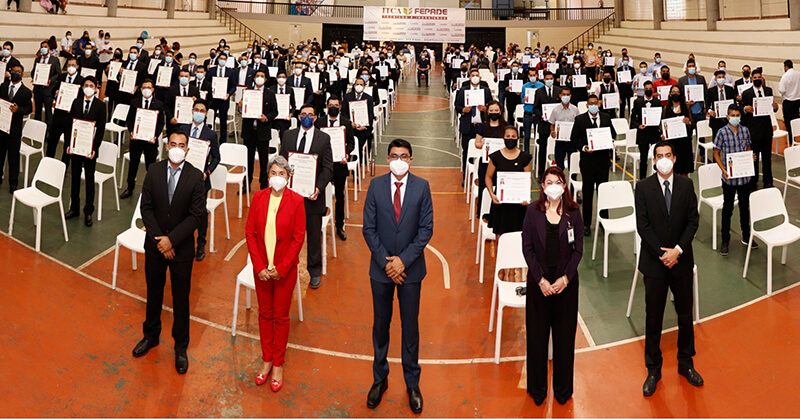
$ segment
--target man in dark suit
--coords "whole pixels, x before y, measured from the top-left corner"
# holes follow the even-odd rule
[[[368,190],[363,212],[363,236],[371,252],[369,273],[373,299],[373,344],[374,350],[373,373],[373,384],[368,394],[367,407],[373,409],[378,406],[386,389],[389,370],[387,359],[394,294],[397,289],[402,327],[402,364],[411,409],[415,413],[422,413],[423,401],[419,386],[421,368],[418,362],[419,350],[419,328],[418,324],[421,284],[427,272],[424,253],[424,249],[432,237],[434,221],[432,198],[428,181],[407,172],[413,159],[411,146],[406,140],[396,139],[389,144],[387,159],[391,172],[373,179]]]
[[[630,66],[630,58],[626,55],[622,57],[622,64],[617,69],[617,85],[619,88],[620,97],[622,102],[620,105],[620,117],[625,117],[625,110],[629,103],[630,99],[634,94],[632,86],[632,81],[635,74],[634,68]],[[624,72],[630,74],[631,82],[619,82],[619,74]]]
[[[748,65],[744,65],[742,68],[742,77],[735,81],[734,85],[734,89],[736,90],[737,95],[736,100],[740,102],[742,101],[741,94],[739,94],[739,86],[750,84],[752,84],[751,67]]]
[[[54,158],[56,154],[56,150],[59,143],[59,138],[63,135],[66,141],[69,137],[72,118],[69,111],[55,108],[54,111],[51,124],[48,128],[46,149],[45,156]],[[67,72],[59,75],[56,80],[54,88],[54,95],[57,99],[58,94],[63,84],[74,84],[79,86],[83,86],[84,79],[78,73],[78,65],[75,58],[68,58],[66,64]],[[62,161],[68,163],[68,157],[65,151],[62,155]],[[79,92],[78,97],[81,97]]]
[[[461,88],[465,80],[469,80],[469,66],[467,62],[462,62],[459,68],[452,69],[451,82],[451,90],[455,91]],[[458,81],[461,80],[461,83]]]
[[[311,103],[313,96],[314,90],[311,83],[311,80],[303,75],[303,63],[294,63],[293,75],[289,76],[286,83],[289,88],[305,88],[304,99],[302,104],[297,104],[298,108],[301,105]]]
[[[574,147],[581,152],[580,169],[583,182],[582,195],[583,193],[582,210],[585,236],[589,236],[593,217],[593,204],[594,192],[600,184],[608,181],[609,172],[611,161],[611,150],[601,150],[593,151],[589,148],[586,130],[588,129],[609,127],[613,140],[617,135],[612,125],[610,115],[599,110],[599,98],[593,94],[588,97],[588,111],[576,117],[570,139]],[[607,210],[603,210],[600,215],[604,218],[608,217]]]
[[[137,88],[141,87],[142,83],[145,79],[149,79],[149,76],[147,72],[148,68],[148,64],[142,59],[145,57],[139,54],[139,50],[135,45],[129,49],[128,59],[123,62],[121,69],[125,69],[132,70],[137,72],[136,79],[136,84]],[[118,96],[119,103],[130,103],[134,98],[135,94],[119,91]],[[122,71],[120,71],[119,78],[121,81],[121,75]]]
[[[188,70],[180,70],[178,83],[170,87],[166,95],[165,110],[165,119],[167,122],[167,131],[171,132],[175,129],[178,122],[175,116],[176,97],[191,97],[193,102],[200,98],[199,90],[196,83],[191,83]]]
[[[83,73],[83,69],[91,69],[95,70],[94,75],[96,79],[101,73],[101,65],[98,56],[94,48],[91,44],[86,44],[83,54],[76,57],[77,63]]]
[[[133,348],[133,354],[136,358],[143,356],[152,348],[158,346],[161,329],[161,315],[167,269],[169,269],[173,303],[174,319],[172,334],[175,341],[176,371],[184,375],[188,369],[188,358],[186,353],[189,342],[190,301],[189,297],[194,256],[193,235],[206,211],[206,200],[201,171],[184,162],[189,139],[183,131],[175,131],[170,136],[167,144],[169,159],[158,162],[145,178],[141,200],[141,216],[146,229],[145,250],[145,269],[147,288],[146,318],[143,324],[143,339]]]
[[[318,155],[316,171],[316,191],[309,196],[305,198],[307,244],[307,269],[311,278],[309,286],[313,289],[317,289],[321,284],[322,259],[321,246],[323,245],[321,232],[322,218],[327,211],[325,189],[333,176],[333,163],[329,136],[323,132],[314,128],[316,117],[315,108],[309,104],[304,104],[300,109],[299,120],[301,124],[298,128],[286,131],[281,142],[281,155],[288,160],[290,151]]]
[[[341,113],[347,118],[351,120],[351,125],[354,131],[354,135],[358,141],[359,150],[363,150],[365,144],[367,144],[368,152],[371,152],[372,145],[370,140],[373,134],[374,108],[373,98],[364,92],[366,82],[362,79],[356,79],[354,82],[353,90],[344,96],[341,109]],[[355,123],[350,117],[350,103],[359,100],[367,100],[367,108],[370,125],[365,126]]]
[[[204,83],[207,72],[204,66],[199,65],[195,67],[194,80],[190,80],[190,84],[198,89],[198,99],[203,99],[208,105],[212,99],[210,90],[205,90],[210,86]]]
[[[277,95],[289,95],[289,110],[288,119],[277,119],[273,121],[272,128],[278,131],[280,138],[282,138],[284,133],[291,127],[291,119],[298,111],[291,88],[286,83],[287,78],[286,75],[286,71],[282,70],[278,70],[276,77],[276,84],[268,88]]]
[[[6,41],[3,43],[2,54],[0,57],[0,62],[6,62],[6,70],[4,76],[3,82],[8,82],[10,77],[10,69],[17,65],[21,65],[20,61],[12,55],[14,46],[11,41]]]
[[[144,44],[145,40],[140,36],[137,40],[135,47],[137,48],[137,52],[142,61],[145,65],[145,69],[149,65],[150,59],[150,55],[148,51],[144,48]],[[149,74],[147,77],[149,78]]]
[[[139,95],[131,102],[127,119],[127,127],[129,131],[130,145],[130,162],[127,179],[127,186],[120,196],[120,199],[125,199],[131,196],[135,188],[135,183],[142,154],[144,154],[146,170],[149,170],[150,165],[155,163],[160,145],[158,140],[163,129],[165,121],[164,112],[164,106],[158,99],[154,98],[153,87],[153,82],[147,78],[142,84]],[[136,116],[138,108],[157,111],[158,114],[155,131],[155,136],[151,139],[136,139],[134,135]]]
[[[196,61],[197,59],[197,55],[193,52],[189,54],[188,58],[188,62],[182,68],[182,70],[187,70],[190,75],[190,77],[195,75],[195,72],[199,65]]]
[[[717,70],[714,74],[715,78],[715,82],[710,85],[706,93],[706,108],[711,118],[709,122],[710,127],[713,133],[712,140],[716,137],[717,132],[723,127],[727,125],[728,121],[725,115],[717,115],[714,108],[715,102],[723,100],[734,100],[735,105],[737,102],[736,97],[738,95],[735,88],[725,84],[725,71]]]
[[[644,82],[644,96],[637,98],[634,102],[630,116],[630,129],[636,129],[636,140],[640,153],[639,179],[644,179],[647,177],[649,161],[648,157],[650,144],[654,144],[660,140],[660,125],[650,126],[644,126],[643,109],[652,108],[661,108],[661,101],[654,97],[653,81],[648,80]]]
[[[519,64],[516,61],[511,64],[511,72],[505,75],[503,82],[505,91],[505,107],[507,115],[507,119],[509,124],[513,125],[515,120],[514,115],[517,105],[521,104],[520,92],[515,92],[511,91],[510,84],[512,80],[521,80],[523,85],[526,81],[521,73]]]
[[[61,71],[61,67],[57,57],[50,54],[49,44],[43,41],[40,45],[40,50],[34,62],[34,65],[31,71],[31,77],[33,78],[36,72],[37,68],[40,64],[49,64],[50,66],[48,79],[45,85],[33,85],[33,99],[35,104],[34,113],[34,119],[43,121],[50,125],[52,118],[52,106],[54,98],[53,92],[56,80]],[[44,108],[44,119],[42,119],[42,108]]]
[[[233,71],[234,85],[238,87],[244,86],[244,88],[253,88],[253,80],[255,75],[255,71],[248,66],[248,61],[246,52],[239,57],[238,65]]]
[[[329,96],[327,103],[327,111],[324,117],[317,119],[316,123],[316,127],[322,129],[333,127],[342,127],[345,131],[345,159],[339,161],[335,161],[333,165],[333,180],[335,191],[335,219],[336,233],[341,240],[346,240],[347,238],[344,228],[345,189],[349,172],[347,162],[355,158],[355,156],[350,156],[355,147],[354,132],[350,121],[347,116],[341,113],[341,100],[336,96]]]
[[[537,143],[539,147],[538,159],[536,163],[538,176],[541,176],[545,168],[547,143],[551,132],[551,125],[548,121],[544,119],[543,104],[552,104],[560,102],[560,98],[561,88],[554,85],[554,75],[548,71],[544,71],[544,80],[545,86],[536,90],[534,94],[534,120],[537,125],[538,138]]]
[[[466,168],[467,153],[469,145],[469,141],[475,138],[477,133],[484,133],[484,124],[485,120],[486,104],[492,100],[491,90],[487,86],[483,86],[482,83],[479,70],[474,67],[470,72],[470,78],[469,82],[464,84],[457,92],[454,106],[456,110],[460,114],[459,123],[459,129],[461,134],[462,156],[462,171]],[[466,90],[482,90],[484,99],[483,105],[471,106],[466,106]]]
[[[267,70],[261,69],[256,72],[254,81],[255,89],[261,91],[263,100],[262,103],[262,113],[259,119],[243,119],[241,135],[248,150],[248,181],[245,189],[249,192],[252,184],[255,154],[258,152],[260,164],[259,176],[260,188],[265,189],[269,186],[268,182],[267,163],[269,160],[269,143],[272,135],[272,121],[278,116],[278,110],[276,97],[275,93],[265,87]]]
[[[222,52],[217,59],[217,65],[208,68],[205,77],[204,88],[202,90],[209,92],[206,100],[210,100],[211,107],[215,112],[215,117],[219,119],[220,126],[218,136],[221,145],[227,141],[228,133],[227,127],[230,104],[230,96],[235,94],[236,86],[232,69],[226,68],[228,57]],[[212,82],[215,77],[227,77],[227,92],[224,99],[217,99],[213,98]]]
[[[660,346],[663,318],[668,292],[672,291],[678,319],[678,373],[686,378],[689,383],[695,386],[703,386],[703,379],[694,368],[692,358],[695,354],[692,313],[693,301],[693,270],[694,264],[692,243],[698,224],[697,199],[692,181],[687,177],[673,175],[673,165],[676,160],[671,142],[661,141],[656,144],[653,161],[658,173],[640,181],[635,191],[637,231],[641,239],[640,258],[638,268],[643,274],[646,292],[646,325],[645,360],[648,376],[643,386],[643,395],[648,396],[653,394],[661,377],[662,357]]]
[[[573,59],[573,67],[568,70],[568,86],[572,87],[571,94],[571,104],[576,106],[580,102],[587,101],[588,95],[588,90],[591,86],[591,80],[588,76],[587,71],[584,67],[584,62],[582,57],[576,55]],[[573,86],[573,77],[577,75],[583,75],[587,76],[586,81],[587,85],[578,87]]]
[[[746,126],[750,131],[752,140],[752,149],[756,156],[755,165],[755,175],[752,181],[753,190],[757,189],[759,174],[759,160],[763,161],[763,188],[773,187],[773,181],[771,159],[773,136],[773,132],[771,118],[769,115],[761,116],[755,116],[753,104],[756,97],[772,97],[773,93],[771,88],[766,86],[761,67],[752,70],[753,87],[743,92],[741,103],[745,112],[742,119],[742,125]],[[773,112],[777,110],[778,105],[773,101],[772,106]]]
[[[170,89],[178,84],[180,75],[180,65],[174,61],[174,54],[171,50],[166,52],[163,61],[157,66],[153,76],[155,80],[159,72],[163,68],[171,68],[171,74],[168,87],[162,87],[156,86],[156,98],[164,103],[166,102],[168,93]]]
[[[0,85],[0,98],[12,103],[10,109],[13,114],[10,129],[8,133],[0,131],[0,184],[2,184],[2,178],[6,157],[8,156],[9,190],[12,194],[17,188],[20,169],[20,152],[23,123],[23,118],[31,113],[33,109],[32,98],[32,92],[22,82],[22,76],[24,72],[22,65],[17,62],[7,69],[10,75],[8,81]]]

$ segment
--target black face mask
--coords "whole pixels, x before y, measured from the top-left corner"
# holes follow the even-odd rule
[[[122,57],[121,54],[115,54],[114,57],[115,60],[121,60]]]
[[[611,78],[609,77],[604,77],[603,79],[604,83],[608,84],[609,83],[611,82]]]
[[[14,83],[20,82],[22,79],[22,74],[18,72],[11,72],[10,75],[10,80]]]
[[[662,79],[666,81],[670,79],[670,74],[668,73],[662,73],[662,76],[661,74]]]
[[[651,97],[653,94],[653,90],[647,89],[645,91],[644,89],[645,96]]]
[[[674,102],[679,102],[681,98],[682,97],[678,94],[671,94],[670,96],[670,100]]]
[[[461,69],[462,73],[466,73],[468,69],[467,67],[462,67]]]
[[[744,78],[749,78],[751,73],[750,71],[743,71],[743,73],[742,73]]]
[[[518,139],[504,139],[504,143],[506,147],[507,148],[512,150],[516,148],[518,143]]]
[[[495,121],[499,120],[500,118],[500,113],[489,113],[488,115],[490,120]]]
[[[328,116],[336,118],[339,114],[340,112],[340,108],[338,107],[328,107],[327,112],[328,110]]]
[[[763,80],[761,79],[757,79],[753,80],[753,85],[756,87],[761,87],[763,84]]]

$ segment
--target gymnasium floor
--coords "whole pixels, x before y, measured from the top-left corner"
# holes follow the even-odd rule
[[[135,198],[122,201],[117,213],[110,186],[105,191],[103,220],[86,229],[78,219],[68,221],[70,242],[64,242],[57,208],[44,211],[41,254],[33,251],[35,233],[30,209],[18,206],[13,238],[8,237],[6,221],[0,222],[0,259],[7,262],[3,277],[5,303],[0,306],[0,368],[0,415],[9,416],[410,416],[399,360],[400,325],[397,313],[392,332],[390,385],[382,404],[372,412],[364,404],[371,382],[371,297],[368,281],[368,250],[360,234],[361,208],[368,180],[355,202],[352,188],[347,242],[337,241],[337,258],[328,258],[328,271],[319,290],[307,289],[308,274],[301,276],[305,322],[298,322],[297,305],[293,306],[284,388],[277,395],[252,381],[260,360],[256,298],[248,311],[242,291],[236,337],[230,336],[235,278],[247,258],[242,236],[248,209],[237,219],[237,195],[229,189],[231,240],[226,240],[221,216],[217,217],[216,252],[194,265],[189,373],[182,377],[175,372],[170,313],[165,313],[161,345],[139,360],[130,354],[141,335],[145,289],[142,254],[136,271],[131,270],[131,253],[120,251],[117,291],[111,290],[115,235],[129,227]],[[739,243],[738,218],[736,214],[730,255],[724,258],[711,249],[711,214],[707,206],[701,210],[701,224],[694,245],[698,265],[701,322],[695,326],[698,370],[707,381],[703,388],[692,388],[677,372],[675,331],[668,331],[662,341],[665,375],[655,395],[645,400],[640,393],[646,373],[643,363],[644,289],[640,280],[630,319],[624,316],[634,268],[633,234],[609,238],[609,278],[602,277],[602,240],[600,236],[597,260],[591,261],[591,238],[587,238],[580,273],[580,326],[578,330],[574,398],[563,407],[550,399],[541,407],[535,406],[524,390],[525,325],[522,309],[507,309],[503,321],[501,365],[493,363],[495,333],[488,332],[495,247],[488,243],[484,284],[479,283],[475,254],[476,236],[469,231],[468,209],[460,184],[459,160],[441,80],[435,77],[430,88],[415,88],[412,78],[400,85],[398,103],[379,147],[379,164],[391,138],[407,138],[414,146],[413,172],[430,180],[434,196],[435,232],[426,255],[429,274],[423,284],[420,357],[423,368],[421,387],[425,400],[424,416],[444,417],[635,416],[800,416],[800,398],[792,384],[800,377],[796,343],[800,336],[799,264],[795,256],[781,266],[776,253],[773,272],[775,295],[766,298],[766,246],[752,252],[748,279],[741,278],[745,249]],[[787,205],[792,223],[800,224],[800,190],[790,186]],[[9,219],[11,196],[3,191],[0,200],[0,221]],[[777,187],[785,176],[782,157],[773,156]],[[668,307],[664,323],[667,329],[676,325],[674,310]],[[379,165],[375,174],[387,173],[388,167]],[[610,178],[620,179],[620,167]],[[171,307],[169,292],[164,304]]]

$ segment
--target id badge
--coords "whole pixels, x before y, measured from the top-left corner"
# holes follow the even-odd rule
[[[568,239],[568,243],[570,244],[574,244],[575,240],[574,229],[571,225],[568,225],[568,231],[567,229]]]

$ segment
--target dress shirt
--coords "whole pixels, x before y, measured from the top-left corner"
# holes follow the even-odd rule
[[[471,118],[471,123],[476,124],[482,123],[481,114],[476,108],[471,111],[473,114]],[[472,86],[471,85],[470,90],[482,90],[480,86],[480,85],[476,86]]]
[[[21,81],[17,83],[11,83],[9,89],[9,101],[13,102],[15,95],[22,83]]]
[[[312,127],[306,130],[301,126],[299,130],[297,139],[296,144],[299,152],[308,154],[310,151],[315,129],[312,124]],[[305,150],[299,150],[300,144],[303,134],[306,133]]]
[[[779,86],[779,91],[784,100],[800,100],[800,72],[790,67],[781,78]]]
[[[570,104],[565,108],[563,103],[552,110],[550,114],[550,118],[548,122],[553,125],[557,122],[573,122],[579,114],[578,108],[574,105]]]
[[[696,101],[690,108],[690,110],[693,115],[697,115],[703,113],[703,107],[699,101]],[[689,85],[694,85],[698,84],[697,77],[687,77]]]
[[[340,126],[340,116],[338,116],[334,119],[330,119],[330,117],[328,117],[328,127],[336,127]]]
[[[133,60],[135,61],[129,61],[129,63],[127,69],[131,70],[135,70],[138,62],[138,60]]]
[[[169,179],[172,171],[175,170],[179,169],[177,173],[175,174],[176,190],[177,192],[177,185],[179,181],[180,177],[184,170],[185,161],[179,165],[177,169],[174,169],[171,162],[168,162],[167,179],[166,177],[167,183],[168,185],[169,183]]]
[[[245,84],[247,77],[248,69],[247,67],[241,68],[240,66],[239,81],[239,85],[244,85],[244,82]]]
[[[404,201],[404,197],[407,187],[406,189],[408,177],[407,173],[402,179],[398,179],[393,173],[390,178],[391,182],[391,194],[390,196],[391,202],[394,202],[394,195],[397,189],[395,182],[401,182],[400,189],[400,194],[401,208]]]
[[[670,193],[674,196],[672,193],[674,190],[674,174],[671,173],[669,177],[665,179],[659,173],[658,176],[659,181],[662,192],[662,196],[665,196],[667,187],[664,184],[664,180],[668,181]],[[683,249],[676,243],[675,248],[681,254],[683,253]]]
[[[740,125],[735,133],[729,124],[719,130],[714,140],[714,148],[720,150],[721,158],[723,164],[727,164],[727,155],[730,153],[742,152],[747,151],[747,148],[751,146],[751,138],[749,130],[747,127]],[[750,182],[751,178],[747,177],[730,179],[726,179],[721,175],[723,183],[733,186],[741,186]]]
[[[190,131],[190,136],[194,138],[199,138],[199,135],[201,135],[203,128],[204,123],[197,124],[193,121],[192,124]],[[195,130],[197,130],[197,135],[192,135],[195,134]]]
[[[725,90],[724,87],[718,87],[718,97],[720,101],[725,100],[727,100],[727,98],[725,94]]]

